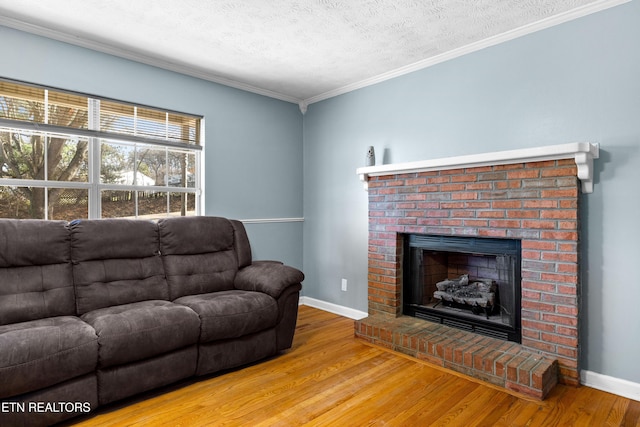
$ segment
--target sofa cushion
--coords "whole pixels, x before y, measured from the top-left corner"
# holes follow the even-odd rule
[[[234,229],[229,219],[218,217],[197,216],[199,217],[171,217],[158,220],[158,224],[160,236],[160,249],[163,255],[189,255],[224,251],[233,249],[234,239]]]
[[[122,219],[98,219],[96,220],[76,220],[69,223],[69,229],[71,233],[71,254],[74,262],[79,262],[92,260],[119,259],[133,258],[137,259],[151,257],[158,254],[159,246],[157,230],[157,226],[153,221]]]
[[[234,246],[234,229],[229,220],[216,217],[175,217],[158,220],[160,239],[160,248],[170,292],[171,300],[187,295],[200,294],[234,289],[233,283],[238,267],[238,261]]]
[[[77,295],[76,300],[78,314],[83,314],[93,310],[115,305],[119,305],[147,300],[169,299],[168,288],[163,272],[162,263],[158,256],[142,259],[124,259],[89,261],[80,263],[73,268]]]
[[[94,327],[98,337],[99,349],[99,364],[101,368],[140,360],[161,354],[197,343],[200,326],[198,315],[188,307],[161,300],[152,300],[98,309],[84,314],[81,318]]]
[[[62,316],[0,326],[0,379],[0,399],[44,388],[87,373],[94,371],[97,363],[98,345],[94,329],[86,323],[75,317]]]
[[[75,314],[75,305],[69,246],[69,235],[64,221],[26,220],[0,219],[0,325],[22,322],[43,318]]]
[[[102,220],[83,220],[73,221],[69,226],[71,233],[71,258],[73,262],[73,274],[76,290],[76,302],[78,315],[100,308],[148,300],[168,300],[169,294],[162,264],[159,254],[157,225],[152,221],[117,219],[104,219]]]
[[[233,284],[236,272],[236,260],[232,251],[225,251],[216,253],[189,255],[168,255],[162,257],[164,263],[170,298],[174,300],[181,296],[229,290],[234,289]]]
[[[200,343],[223,339],[236,338],[275,326],[278,316],[278,308],[276,300],[264,293],[233,290],[181,297],[173,302],[177,304],[183,304],[194,310],[200,317],[201,322]]]

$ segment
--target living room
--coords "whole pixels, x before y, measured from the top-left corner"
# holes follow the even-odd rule
[[[640,236],[640,230],[634,225],[640,205],[633,183],[639,180],[640,116],[640,53],[638,49],[640,4],[630,1],[404,74],[305,105],[304,115],[298,104],[190,76],[6,26],[0,26],[0,77],[203,116],[205,121],[204,174],[204,215],[239,219],[245,223],[256,259],[276,259],[305,272],[301,303],[352,318],[362,318],[368,313],[368,195],[355,171],[364,165],[368,146],[375,147],[377,166],[581,142],[599,144],[599,157],[594,160],[593,193],[580,194],[580,377],[581,384],[636,400],[640,399],[639,345],[634,336],[640,325],[637,303],[640,292],[629,278],[629,270],[640,254],[635,242]]]

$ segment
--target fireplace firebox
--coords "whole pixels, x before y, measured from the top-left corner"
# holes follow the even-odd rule
[[[457,236],[407,234],[403,236],[404,242],[403,277],[403,314],[508,341],[521,343],[521,308],[520,304],[521,290],[521,240]]]

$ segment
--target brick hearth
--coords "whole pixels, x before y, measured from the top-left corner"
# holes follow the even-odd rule
[[[357,323],[356,336],[374,344],[394,350],[502,387],[540,399],[543,399],[558,381],[558,363],[553,358],[534,352],[525,350],[522,346],[512,342],[498,340],[408,316],[394,318],[387,316],[372,316]]]
[[[576,386],[579,382],[578,350],[579,248],[578,204],[580,195],[576,161],[568,159],[421,172],[402,173],[369,177],[368,305],[369,317],[355,323],[355,334],[360,338],[507,388],[541,398],[559,381]],[[402,315],[402,233],[490,237],[520,239],[522,244],[522,343],[518,344],[481,336]]]

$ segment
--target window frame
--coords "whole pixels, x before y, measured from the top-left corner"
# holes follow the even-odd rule
[[[152,214],[155,218],[171,215],[170,200],[172,194],[191,194],[195,197],[194,215],[203,215],[203,167],[204,139],[204,117],[164,110],[167,120],[167,136],[169,132],[169,115],[182,115],[187,118],[193,118],[198,127],[195,131],[195,143],[178,142],[167,139],[102,131],[95,129],[100,127],[100,102],[104,100],[112,104],[119,101],[70,92],[74,95],[85,96],[87,100],[88,118],[87,128],[75,128],[0,117],[0,132],[15,132],[25,135],[37,134],[48,140],[51,136],[60,136],[68,140],[81,139],[88,141],[87,152],[87,181],[61,181],[49,179],[47,168],[47,149],[43,153],[44,169],[44,179],[0,178],[0,187],[21,187],[44,188],[44,219],[49,219],[49,210],[48,189],[76,189],[87,190],[88,204],[87,217],[91,219],[102,218],[102,191],[131,191],[135,197],[135,218],[139,218],[139,207],[138,198],[139,192],[167,193],[167,209],[164,214]],[[131,147],[135,150],[141,146],[156,150],[165,150],[166,169],[164,185],[152,185],[105,183],[101,182],[102,157],[101,147],[104,142],[111,144],[117,144]],[[169,186],[168,161],[170,153],[183,153],[194,156],[194,184],[191,188],[186,180],[182,186]],[[63,92],[56,89],[27,84],[25,85],[45,90],[45,112],[48,108],[47,99],[48,90]],[[13,84],[23,85],[23,83],[5,79],[0,80]],[[139,173],[134,160],[134,174]],[[123,105],[131,106],[132,104],[122,102]],[[146,109],[151,107],[139,106]]]

